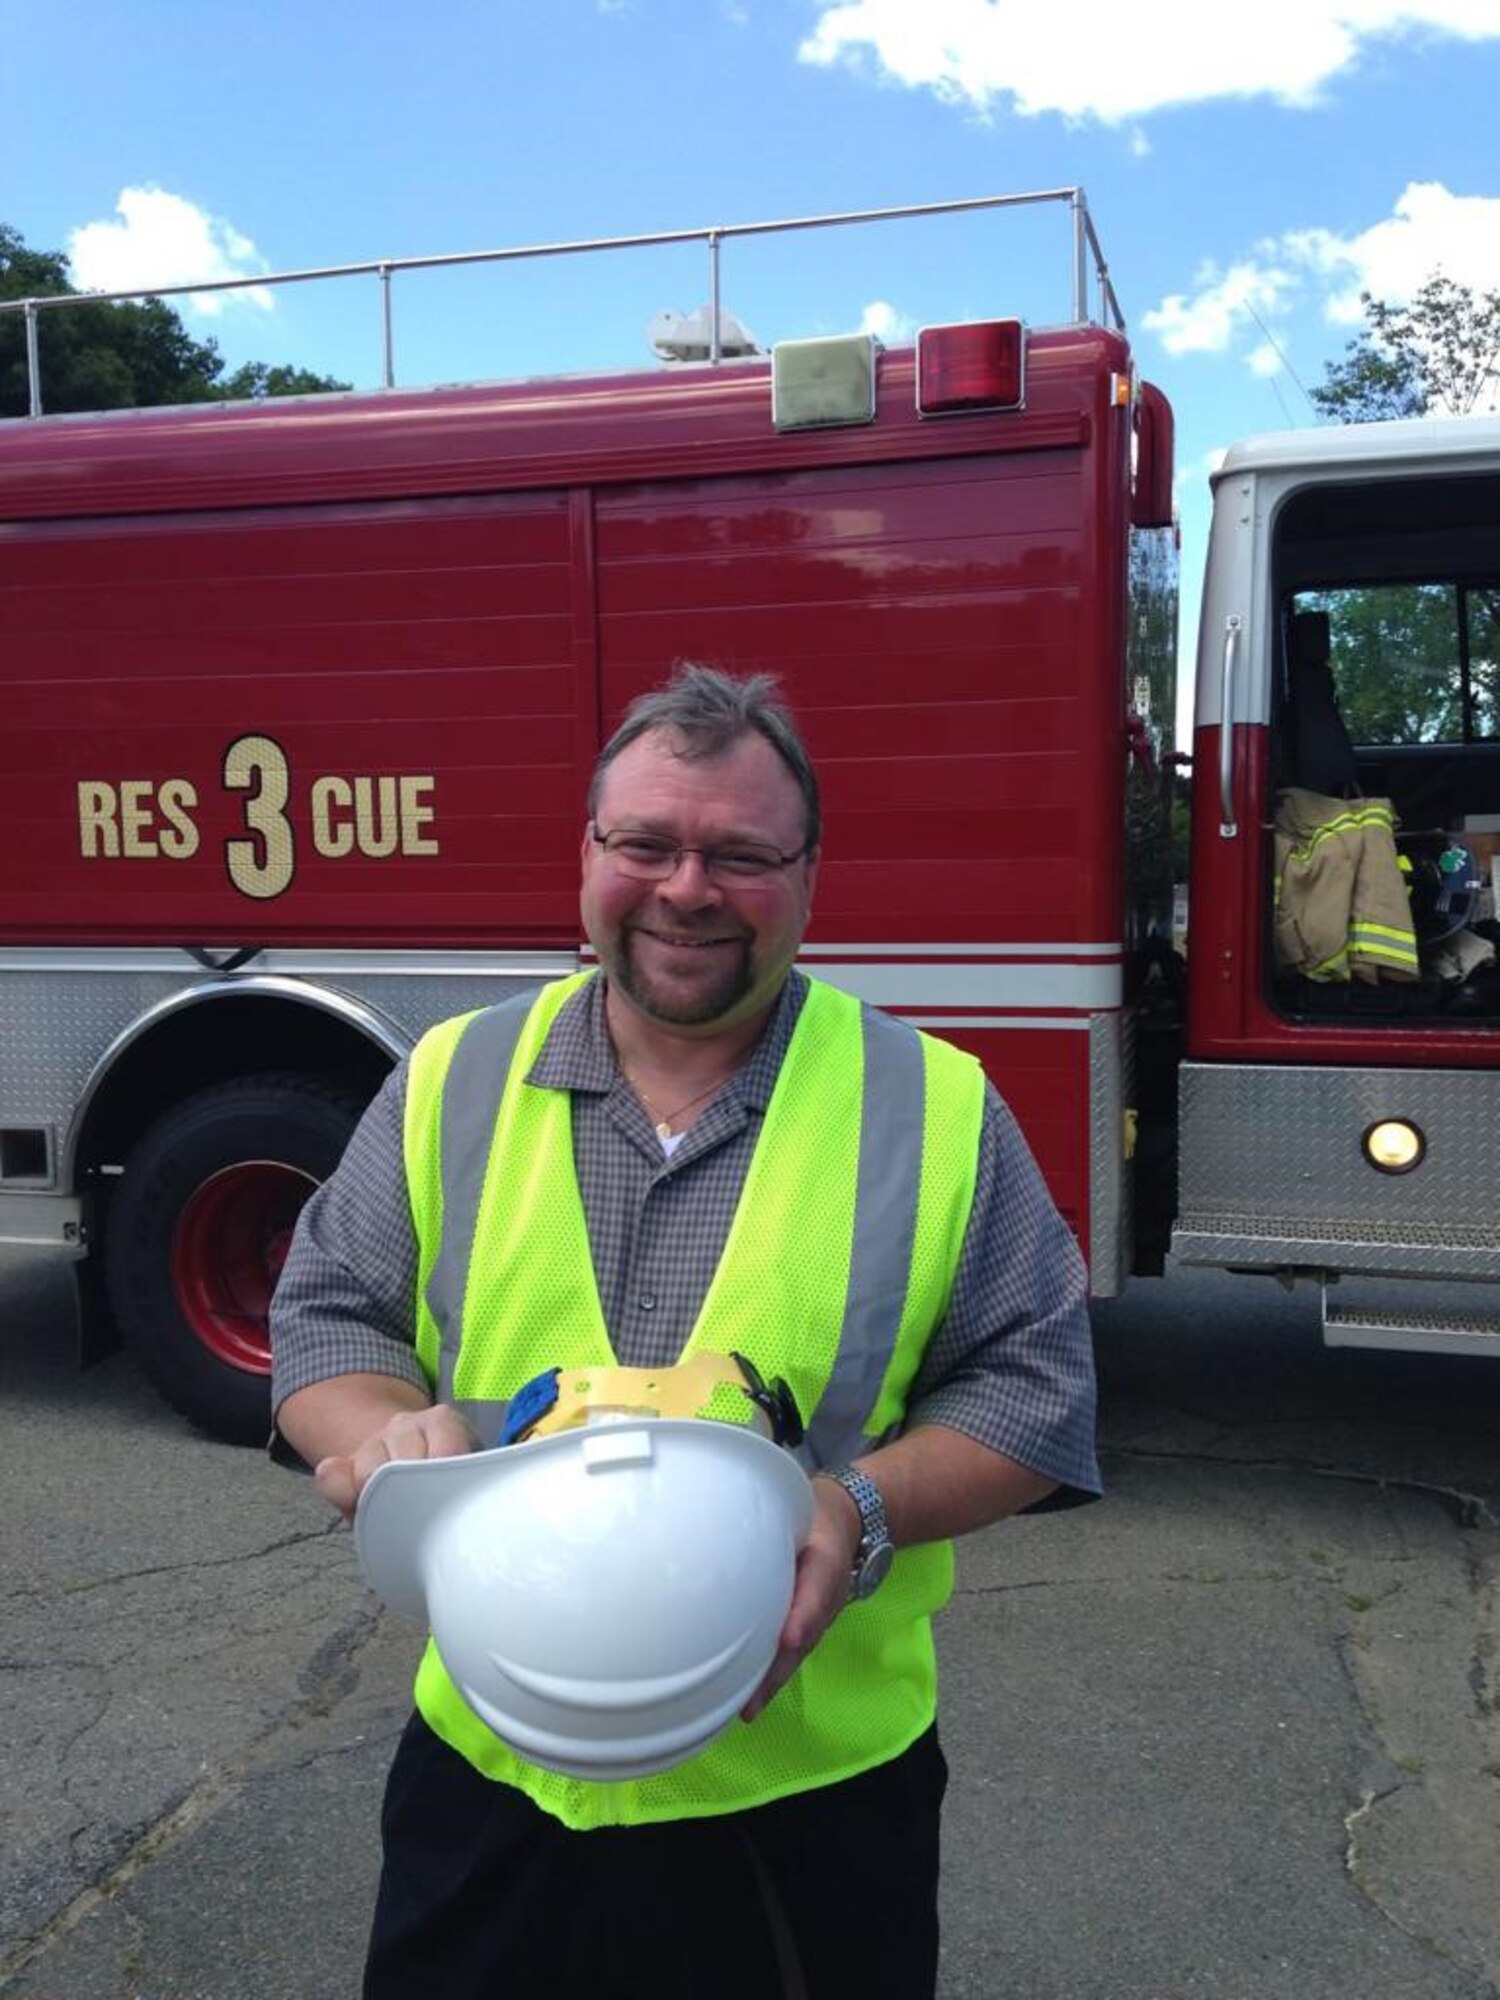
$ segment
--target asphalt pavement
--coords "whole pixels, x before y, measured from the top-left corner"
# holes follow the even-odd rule
[[[1177,1273],[1097,1312],[1108,1501],[989,1530],[961,1546],[958,1592],[941,1621],[942,1731],[953,1774],[945,1838],[943,1995],[988,2000],[1481,2000],[1500,1994],[1500,1780],[1495,1581],[1500,1552],[1500,1364],[1322,1350],[1313,1298],[1249,1280]],[[7,1388],[0,1414],[6,1743],[0,1789],[0,1992],[29,2000],[350,2000],[376,1875],[379,1796],[420,1643],[362,1589],[349,1536],[331,1525],[308,1481],[195,1435],[160,1405],[123,1356],[81,1375],[72,1367],[67,1284],[56,1271],[0,1272]]]

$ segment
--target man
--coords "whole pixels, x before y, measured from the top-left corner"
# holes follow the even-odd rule
[[[949,1590],[947,1539],[1067,1491],[1096,1493],[1091,1366],[1081,1261],[1008,1114],[970,1059],[794,972],[822,853],[818,784],[773,682],[689,666],[635,706],[599,758],[582,845],[582,916],[600,974],[432,1032],[369,1110],[339,1171],[306,1207],[272,1320],[278,1426],[346,1517],[376,1465],[473,1449],[470,1413],[489,1412],[551,1360],[666,1367],[698,1333],[729,1329],[766,1378],[787,1375],[809,1421],[815,1515],[774,1663],[737,1724],[699,1757],[660,1777],[605,1787],[540,1773],[483,1729],[430,1651],[386,1797],[384,1869],[365,1981],[368,2000],[489,1994],[923,1996],[936,1986],[938,1818],[946,1770],[936,1739],[929,1616]],[[444,1105],[490,1133],[525,1132],[466,1195],[432,1167]],[[470,1212],[473,1245],[456,1288],[437,1255],[443,1207]],[[558,1214],[581,1215],[570,1260],[562,1236],[530,1226],[539,1179]],[[487,1076],[481,1054],[494,1035],[516,1055]]]

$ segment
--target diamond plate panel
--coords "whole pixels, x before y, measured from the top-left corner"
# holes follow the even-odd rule
[[[205,975],[184,958],[182,971],[84,974],[61,970],[0,972],[0,1122],[9,1125],[48,1124],[64,1132],[85,1085],[100,1057],[132,1024],[181,991],[204,980]]]
[[[145,961],[115,969],[108,953],[78,953],[72,963],[60,953],[48,967],[0,966],[0,1125],[47,1127],[55,1136],[58,1159],[72,1157],[64,1142],[89,1082],[114,1044],[144,1023],[159,1008],[195,986],[229,991],[234,985],[183,957],[179,964],[166,952],[139,955]],[[304,978],[309,1001],[315,1004],[320,993],[352,999],[378,1018],[395,1042],[410,1044],[434,1021],[491,1003],[563,966],[543,968],[533,958],[508,969],[489,953],[482,970],[467,971],[458,955],[447,961],[432,953],[427,964],[406,962],[388,971],[360,971],[333,964],[323,976]]]
[[[1500,1277],[1500,1221],[1493,1198],[1500,1181],[1500,1073],[1185,1064],[1180,1074],[1181,1207],[1172,1249],[1183,1262],[1399,1272],[1428,1276]],[[1370,1125],[1384,1118],[1405,1118],[1422,1130],[1428,1145],[1422,1164],[1406,1175],[1380,1175],[1365,1161],[1360,1140]]]

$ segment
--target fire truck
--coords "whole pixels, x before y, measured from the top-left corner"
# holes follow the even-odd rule
[[[1187,972],[1172,924],[1176,587],[1171,410],[1139,375],[1081,190],[942,207],[1062,201],[1072,222],[1069,311],[1047,326],[1008,316],[924,327],[907,346],[853,334],[725,353],[717,255],[734,228],[699,232],[711,250],[713,285],[701,353],[675,328],[672,360],[629,372],[413,391],[377,392],[21,420],[0,425],[0,604],[5,864],[0,879],[0,1245],[71,1260],[86,1355],[123,1338],[172,1404],[210,1433],[251,1441],[268,1429],[267,1307],[300,1205],[336,1162],[365,1102],[428,1024],[586,965],[575,892],[585,790],[594,755],[629,702],[682,658],[778,674],[822,773],[829,829],[805,968],[974,1051],[1014,1108],[1104,1299],[1166,1258],[1316,1281],[1329,1340],[1473,1351],[1500,1347],[1477,1284],[1495,1278],[1500,1000],[1486,943],[1489,851],[1500,844],[1500,423],[1366,425],[1261,439],[1231,450],[1215,480],[1193,730]],[[1389,800],[1421,936],[1400,981],[1287,965],[1278,955],[1278,800],[1293,786],[1340,801]],[[36,409],[44,386],[47,300],[24,302]],[[745,226],[743,233],[879,221],[884,211]]]

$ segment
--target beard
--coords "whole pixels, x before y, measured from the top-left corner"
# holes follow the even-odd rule
[[[749,939],[742,939],[704,949],[706,973],[690,983],[678,983],[644,967],[636,951],[636,934],[628,929],[622,935],[615,961],[606,967],[608,974],[641,1012],[667,1025],[692,1026],[709,1024],[729,1014],[752,990],[754,976]]]

